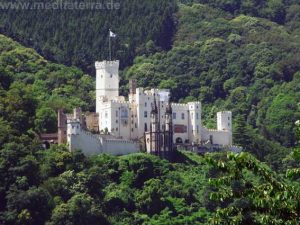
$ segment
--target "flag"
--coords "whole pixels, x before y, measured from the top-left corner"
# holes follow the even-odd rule
[[[109,36],[113,38],[114,38],[118,35],[114,34],[110,29],[109,33],[110,32]]]

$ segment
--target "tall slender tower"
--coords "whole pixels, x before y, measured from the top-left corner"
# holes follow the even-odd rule
[[[58,112],[58,144],[63,144],[67,142],[67,118],[62,109],[59,109]]]
[[[96,74],[96,112],[100,112],[101,105],[103,101],[108,100],[108,101],[113,99],[114,98],[119,96],[119,62],[118,60],[116,61],[109,61],[95,62]]]
[[[166,108],[165,117],[165,122],[164,139],[163,144],[164,142],[164,151],[172,151],[173,149],[173,130],[172,113],[172,109],[170,99]]]
[[[151,114],[150,131],[150,150],[152,153],[159,154],[161,148],[160,141],[160,131],[158,114],[158,110],[156,101],[155,94],[154,95],[154,103],[152,106]]]

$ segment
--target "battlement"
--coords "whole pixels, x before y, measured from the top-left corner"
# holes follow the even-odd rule
[[[80,125],[80,119],[68,119],[67,122],[69,124],[75,123],[79,123]]]
[[[232,114],[232,112],[230,111],[221,111],[216,114]]]
[[[112,61],[108,61],[104,60],[106,61],[97,61],[95,62],[95,66],[97,70],[100,69],[104,69],[108,67],[119,67],[119,60]]]
[[[188,104],[180,103],[173,103],[171,104],[172,108],[184,108],[188,109]]]
[[[186,104],[191,105],[201,105],[201,102],[197,101],[198,102],[189,102]]]
[[[129,105],[131,103],[129,101],[121,100],[111,100],[111,103],[114,104],[114,103],[117,104],[125,104]]]

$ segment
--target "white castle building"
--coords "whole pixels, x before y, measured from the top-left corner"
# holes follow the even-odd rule
[[[151,119],[150,115],[154,100],[154,96],[156,96],[158,111],[158,115],[162,131],[165,123],[165,118],[166,108],[169,101],[170,91],[157,89],[145,90],[142,88],[137,88],[135,80],[130,81],[130,93],[127,101],[124,96],[119,96],[119,61],[103,61],[95,63],[96,71],[96,111],[99,115],[99,130],[108,131],[112,136],[127,140],[131,140],[136,141],[143,140],[145,133],[149,131]],[[206,129],[202,124],[201,115],[201,102],[190,102],[186,104],[171,103],[172,110],[173,128],[174,135],[173,139],[176,144],[192,143],[199,144],[208,143],[225,146],[232,146],[232,115],[230,111],[220,112],[217,113],[217,130]]]
[[[141,146],[145,146],[149,153],[161,153],[161,151],[172,151],[173,147],[172,143],[180,145],[188,144],[199,145],[203,145],[208,144],[222,146],[232,146],[232,116],[230,111],[220,112],[217,113],[217,130],[206,129],[202,124],[201,115],[201,102],[190,102],[186,104],[170,103],[170,91],[165,89],[161,90],[157,89],[146,90],[136,87],[136,81],[130,80],[130,92],[127,101],[124,96],[119,96],[119,61],[104,61],[95,63],[96,71],[96,112],[83,116],[80,109],[75,109],[74,114],[66,115],[60,110],[58,114],[58,143],[68,143],[70,150],[80,149],[84,154],[89,155],[103,153],[107,153],[115,155],[124,155],[140,151]],[[100,131],[100,134],[94,134],[87,130]]]

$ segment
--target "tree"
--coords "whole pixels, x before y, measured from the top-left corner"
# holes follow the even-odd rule
[[[53,109],[49,108],[40,108],[36,113],[36,118],[34,122],[36,128],[39,133],[53,133],[57,132],[57,117],[56,113]]]
[[[207,159],[209,163],[220,170],[219,176],[209,182],[217,188],[217,192],[211,194],[212,200],[223,202],[229,199],[230,203],[225,205],[223,208],[219,208],[210,221],[211,224],[297,224],[299,216],[299,201],[300,191],[299,186],[295,185],[287,180],[282,178],[273,172],[265,165],[257,160],[248,153],[241,153],[239,154],[229,153],[226,160],[216,160],[208,156]],[[293,170],[289,170],[287,175],[292,176],[299,172],[299,168]],[[236,189],[235,186],[238,182],[240,188]]]
[[[76,225],[74,224],[91,225],[89,224],[102,225],[109,224],[105,217],[89,195],[85,194],[75,194],[67,203],[63,203],[59,205],[54,209],[49,225]]]

